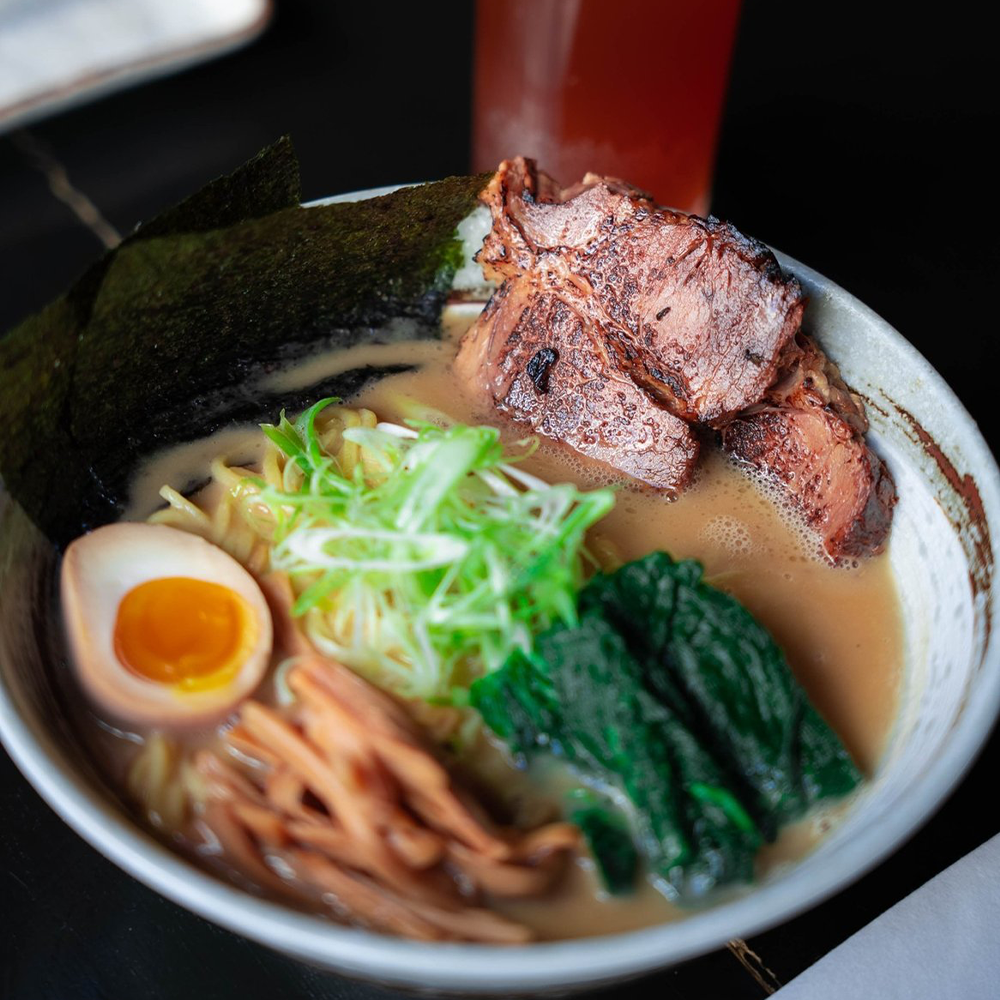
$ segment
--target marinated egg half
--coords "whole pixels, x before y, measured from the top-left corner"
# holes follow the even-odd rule
[[[272,647],[272,620],[266,600],[254,578],[226,552],[198,536],[161,525],[122,522],[102,527],[74,541],[67,549],[62,563],[61,594],[71,657],[83,688],[96,704],[121,722],[158,726],[204,726],[225,716],[257,687],[267,669]]]

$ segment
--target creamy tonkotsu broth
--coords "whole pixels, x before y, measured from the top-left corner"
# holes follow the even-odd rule
[[[706,448],[694,482],[675,502],[625,483],[614,471],[554,445],[545,443],[524,467],[550,482],[573,482],[585,488],[618,483],[616,508],[590,532],[587,544],[606,567],[662,549],[678,557],[702,560],[708,581],[739,598],[774,635],[802,686],[868,776],[876,770],[896,714],[903,656],[899,608],[888,557],[880,556],[846,567],[832,567],[818,553],[818,546],[770,495],[710,448]],[[370,408],[383,420],[399,422],[411,417],[495,424],[498,418],[459,384],[450,369],[458,338],[475,313],[467,308],[452,315],[445,340],[359,347],[318,357],[275,374],[261,388],[271,391],[304,388],[333,373],[370,365],[409,364],[414,370],[376,380],[346,404]],[[527,901],[490,901],[493,908],[530,926],[542,939],[581,936],[631,929],[684,915],[645,880],[632,895],[611,898],[601,890],[591,861],[581,857],[548,894]],[[153,457],[136,477],[128,518],[145,519],[160,503],[157,492],[165,482],[178,487],[207,480],[211,459],[223,454],[230,463],[250,466],[260,458],[262,440],[256,428],[239,428]],[[536,822],[556,814],[567,775],[555,765],[518,771],[488,737],[478,734],[463,766],[502,808]],[[783,831],[758,857],[758,875],[804,856],[850,803],[827,806]],[[122,783],[146,731],[122,739],[91,719],[86,722],[94,745],[114,781]],[[196,824],[165,830],[189,850],[204,851]],[[181,737],[182,748],[213,745],[214,731],[197,731]],[[257,696],[265,701],[275,698],[271,680]],[[214,497],[205,493],[193,499],[209,507]],[[510,426],[502,431],[513,441],[521,434]]]
[[[876,767],[895,716],[902,660],[902,627],[890,563],[886,555],[855,561],[851,566],[833,567],[821,555],[816,541],[774,492],[749,478],[716,450],[705,448],[693,483],[673,502],[653,492],[624,485],[614,508],[591,533],[592,546],[610,545],[623,562],[662,548],[678,558],[697,558],[704,564],[707,580],[737,597],[774,634],[807,692],[867,774]],[[468,423],[498,422],[453,376],[449,365],[455,344],[473,317],[455,312],[443,345],[430,344],[418,371],[381,379],[353,400],[392,421],[434,410]],[[548,481],[570,481],[587,488],[623,481],[620,474],[546,441],[525,466]],[[350,366],[383,363],[382,348],[349,354]],[[516,427],[504,432],[517,438]]]

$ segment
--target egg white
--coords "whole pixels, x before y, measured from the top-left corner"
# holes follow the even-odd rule
[[[102,527],[74,541],[67,549],[62,563],[61,590],[64,620],[73,667],[83,688],[96,707],[121,722],[155,727],[204,726],[225,717],[260,684],[271,658],[273,627],[267,601],[251,574],[223,550],[196,535],[162,525],[122,522]],[[126,593],[147,581],[167,577],[186,577],[219,584],[237,593],[246,602],[257,625],[256,643],[234,677],[226,684],[201,690],[183,690],[178,686],[141,678],[123,665],[114,651],[114,632],[119,606]]]

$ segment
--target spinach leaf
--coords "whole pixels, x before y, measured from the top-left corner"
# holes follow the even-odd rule
[[[611,574],[596,576],[580,595],[581,614],[599,614],[621,632],[633,656],[645,666],[647,684],[679,712],[690,730],[717,752],[729,779],[762,829],[772,840],[778,826],[800,816],[820,798],[846,794],[856,785],[859,776],[848,755],[810,703],[771,636],[735,598],[703,582],[701,564],[693,560],[674,562],[668,554],[654,553]]]
[[[614,894],[627,893],[634,888],[639,866],[639,858],[627,820],[620,812],[605,804],[593,793],[578,789],[572,797],[569,820],[578,826],[589,843],[605,887]]]
[[[633,806],[629,818],[636,844],[669,894],[684,901],[698,898],[717,885],[750,880],[757,848],[820,799],[847,793],[861,778],[845,749],[809,703],[772,638],[735,599],[703,583],[701,564],[655,553],[607,575],[597,575],[580,594],[578,626],[557,625],[538,636],[531,654],[514,653],[501,669],[474,683],[470,699],[489,726],[519,754],[554,753],[571,762],[592,784],[622,790]],[[602,852],[600,836],[590,838],[596,855]],[[602,868],[615,860],[598,857]]]

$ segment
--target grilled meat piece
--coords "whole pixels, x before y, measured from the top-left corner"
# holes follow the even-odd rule
[[[583,455],[604,462],[656,488],[675,493],[687,483],[698,455],[698,442],[688,424],[661,407],[618,370],[575,296],[547,289],[527,280],[504,282],[462,344],[456,365],[460,374],[483,385],[500,411],[547,437],[567,444]]]
[[[771,251],[712,217],[706,220],[657,207],[644,193],[618,180],[588,174],[581,183],[563,191],[529,159],[504,161],[483,196],[492,211],[494,226],[477,258],[490,278],[514,280],[530,274],[554,289],[571,289],[582,297],[582,309],[617,360],[618,367],[680,417],[717,426],[758,399],[775,379],[780,352],[800,327],[806,299],[797,280],[783,275]]]
[[[783,275],[770,250],[715,219],[699,219],[656,206],[646,194],[620,181],[588,174],[580,184],[563,190],[529,159],[504,161],[482,197],[492,211],[493,226],[477,258],[488,276],[503,283],[460,347],[458,369],[485,388],[500,410],[538,431],[657,487],[678,491],[689,479],[699,446],[687,421],[717,428],[729,453],[782,483],[834,559],[877,552],[885,545],[896,491],[885,465],[866,447],[864,407],[817,345],[798,333],[806,301],[798,281]]]
[[[864,438],[868,425],[861,399],[844,384],[838,369],[812,339],[800,333],[784,355],[780,377],[759,403],[738,416],[722,430],[723,447],[736,458],[779,482],[822,540],[823,548],[831,559],[871,555],[884,549],[896,499],[894,483],[884,463],[867,447]]]

